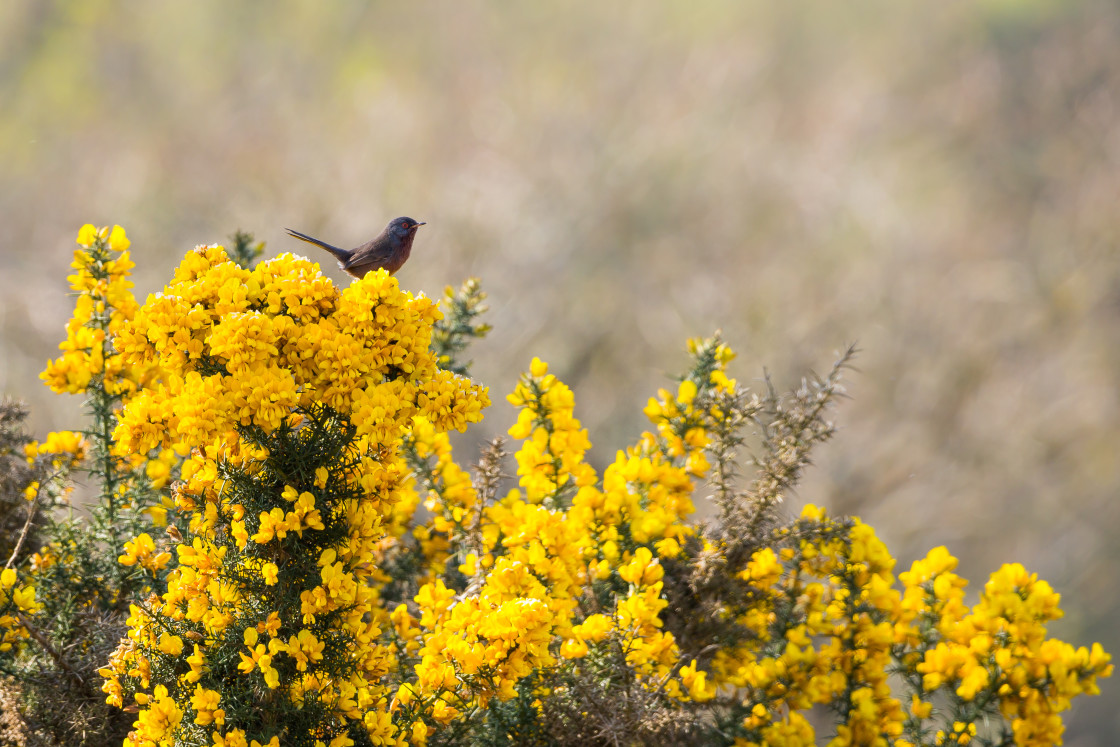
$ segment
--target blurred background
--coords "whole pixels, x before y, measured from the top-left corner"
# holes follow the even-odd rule
[[[872,522],[904,567],[939,543],[959,557],[974,594],[1002,562],[1021,561],[1060,590],[1066,615],[1051,631],[1078,646],[1098,641],[1120,655],[1120,398],[1120,6],[1113,0],[979,0],[975,2],[571,2],[272,2],[61,0],[6,0],[0,7],[0,390],[29,401],[37,433],[74,426],[82,402],[51,395],[37,379],[72,309],[65,279],[80,224],[122,224],[131,238],[138,298],[161,287],[185,251],[245,229],[268,243],[266,255],[315,250],[283,235],[288,226],[350,248],[370,238],[397,214],[426,221],[400,284],[432,296],[474,274],[490,294],[492,337],[473,346],[474,375],[491,386],[496,403],[478,436],[502,432],[513,420],[503,397],[536,354],[573,388],[600,467],[645,428],[640,407],[686,363],[685,339],[719,330],[740,355],[731,368],[741,381],[758,382],[765,366],[783,388],[811,369],[823,371],[850,341],[863,349],[836,418],[841,428],[789,506],[811,501]],[[1071,715],[1066,745],[1112,745],[1120,731],[1116,680]],[[346,282],[331,261],[324,272]]]

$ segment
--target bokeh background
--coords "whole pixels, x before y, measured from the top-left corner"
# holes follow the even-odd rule
[[[400,282],[430,296],[474,273],[490,294],[493,335],[473,348],[474,372],[500,398],[537,354],[574,389],[601,466],[641,430],[645,399],[685,365],[684,340],[719,329],[741,356],[732,367],[741,380],[758,381],[764,366],[786,387],[855,340],[862,350],[837,419],[841,427],[790,504],[810,501],[869,520],[905,566],[936,544],[947,544],[976,590],[1002,562],[1021,561],[1061,590],[1067,616],[1051,630],[1078,645],[1098,640],[1120,655],[1120,399],[1120,6],[1113,0],[983,0],[956,2],[691,0],[677,3],[538,0],[521,4],[459,0],[415,2],[4,0],[0,19],[0,390],[28,400],[37,432],[73,426],[81,401],[50,396],[37,379],[72,308],[65,279],[79,225],[120,223],[132,238],[138,296],[161,288],[184,251],[244,228],[269,244],[267,254],[315,251],[284,236],[285,225],[348,247],[366,241],[396,214],[427,221]],[[1113,745],[1120,731],[1119,686],[1106,680],[1101,698],[1083,699],[1069,719],[1068,746]],[[477,435],[499,433],[512,421],[500,400]]]

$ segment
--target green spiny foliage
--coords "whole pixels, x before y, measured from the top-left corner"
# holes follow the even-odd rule
[[[478,322],[477,317],[489,310],[485,303],[486,296],[477,278],[468,278],[457,291],[448,286],[445,290],[444,318],[435,323],[432,336],[432,350],[438,357],[442,368],[464,376],[469,372],[470,361],[463,361],[460,357],[472,340],[485,337],[491,329],[490,325]]]

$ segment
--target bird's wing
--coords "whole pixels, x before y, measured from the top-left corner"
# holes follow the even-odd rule
[[[373,265],[380,267],[390,260],[394,250],[384,241],[379,237],[349,252],[348,258],[342,262],[343,269],[349,270],[360,266]]]

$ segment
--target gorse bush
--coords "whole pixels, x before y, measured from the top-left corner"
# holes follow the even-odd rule
[[[484,390],[462,377],[440,370],[428,344],[437,308],[429,299],[408,297],[384,272],[341,293],[309,261],[285,256],[248,270],[228,260],[225,251],[214,246],[190,253],[162,294],[142,307],[116,341],[124,360],[159,368],[163,379],[127,402],[116,431],[117,444],[129,453],[152,454],[182,443],[191,449],[174,492],[177,511],[190,520],[165,592],[132,606],[128,637],[105,672],[110,701],[123,706],[127,695],[143,704],[135,737],[141,744],[173,737],[183,743],[239,744],[247,733],[265,744],[315,745],[359,735],[366,744],[391,742],[396,730],[389,713],[391,650],[381,639],[387,616],[378,606],[378,555],[388,517],[408,475],[399,447],[415,417],[437,429],[464,428],[489,403]]]
[[[112,431],[123,402],[154,382],[157,372],[149,368],[127,366],[115,351],[114,340],[138,309],[130,291],[128,241],[120,228],[98,234],[90,225],[78,236],[87,248],[76,253],[70,283],[77,296],[74,314],[67,326],[60,357],[48,364],[42,378],[54,391],[84,394],[91,425],[85,432],[52,432],[42,443],[26,442],[22,452],[30,473],[9,470],[2,500],[10,504],[13,495],[23,495],[23,509],[12,513],[26,518],[0,581],[0,666],[17,692],[27,726],[19,740],[35,744],[100,745],[130,725],[134,717],[106,703],[97,672],[120,642],[130,601],[148,593],[163,578],[139,574],[117,559],[126,543],[143,543],[154,523],[164,523],[167,512],[158,489],[167,483],[178,456],[172,451],[155,455],[128,454],[116,447]],[[96,489],[96,498],[83,514],[70,510],[67,474],[83,460],[94,479],[88,487]],[[18,421],[6,423],[4,442],[17,437]]]
[[[462,356],[470,338],[483,335],[484,296],[474,280],[448,295],[446,319],[432,300],[404,292],[382,271],[339,289],[306,259],[287,255],[252,265],[260,247],[238,235],[230,252],[213,245],[189,252],[165,289],[138,306],[128,291],[125,233],[83,227],[72,284],[79,296],[62,355],[43,375],[54,389],[87,395],[91,429],[21,446],[30,463],[3,500],[32,498],[0,586],[0,664],[24,699],[17,742],[237,747],[383,745],[613,744],[812,745],[820,738],[832,745],[1055,744],[1062,740],[1061,712],[1112,672],[1108,654],[1047,638],[1046,624],[1061,615],[1055,591],[1016,563],[996,571],[971,607],[949,551],[938,547],[895,578],[894,560],[869,525],[810,506],[791,519],[780,508],[819,444],[834,434],[828,417],[851,353],[789,394],[749,391],[727,373],[733,354],[718,337],[690,342],[691,365],[673,390],[660,390],[645,409],[653,426],[599,474],[586,460],[590,439],[574,414],[574,394],[535,358],[510,397],[518,419],[468,470],[454,459],[449,434],[481,419],[489,393],[469,378]],[[101,491],[87,518],[65,513],[64,477],[84,453]],[[699,490],[714,504],[708,524],[691,521]],[[33,553],[20,550],[34,523],[41,544]],[[32,522],[37,504],[50,507],[51,522]]]

